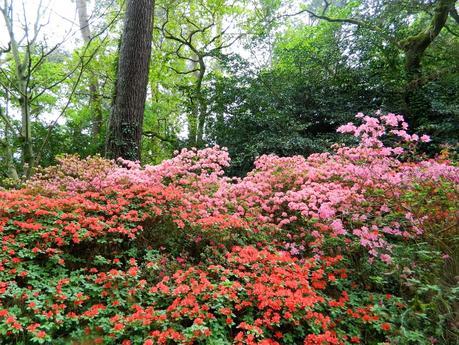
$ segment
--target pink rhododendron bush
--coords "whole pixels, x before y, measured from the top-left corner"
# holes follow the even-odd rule
[[[457,255],[458,232],[459,168],[444,155],[435,159],[425,159],[416,152],[419,145],[428,145],[430,137],[410,133],[401,115],[377,113],[373,116],[357,115],[356,123],[338,127],[338,132],[355,137],[356,146],[335,146],[333,152],[294,157],[260,156],[245,178],[226,177],[223,170],[231,163],[226,149],[215,147],[199,150],[184,150],[158,166],[142,166],[134,162],[120,160],[115,162],[96,157],[81,160],[72,156],[61,156],[58,165],[39,171],[23,189],[0,192],[0,344],[339,344],[457,344],[459,320],[458,260]]]

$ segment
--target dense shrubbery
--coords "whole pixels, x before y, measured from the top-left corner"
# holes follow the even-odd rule
[[[157,166],[144,167],[128,161],[110,162],[97,157],[80,160],[71,156],[61,157],[58,166],[44,169],[23,189],[0,192],[0,226],[2,251],[0,257],[0,343],[112,344],[357,344],[454,344],[458,341],[457,226],[459,169],[444,155],[435,160],[421,160],[416,154],[416,144],[431,140],[426,136],[409,135],[402,117],[394,114],[367,116],[358,113],[361,125],[348,124],[339,128],[339,132],[350,133],[361,140],[357,147],[336,146],[335,152],[283,158],[272,155],[259,157],[253,170],[243,179],[224,177],[224,170],[229,164],[228,152],[217,147],[200,150],[183,150],[176,157]]]

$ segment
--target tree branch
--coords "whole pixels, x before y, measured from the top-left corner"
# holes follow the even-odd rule
[[[151,131],[145,131],[141,134],[149,138],[157,138],[162,141],[172,143],[170,144],[175,144],[178,142],[175,139],[163,136],[155,132]]]
[[[171,66],[167,66],[168,68],[172,70],[176,73],[182,75],[190,74],[196,72],[201,71],[199,70],[201,69],[197,68],[187,71],[180,71]]]

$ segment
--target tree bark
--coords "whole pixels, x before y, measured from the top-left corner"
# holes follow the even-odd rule
[[[30,73],[29,69],[30,65],[30,46],[29,42],[25,53],[22,59],[19,50],[19,44],[15,37],[13,29],[12,4],[8,5],[7,1],[1,9],[8,33],[10,41],[10,45],[16,69],[16,87],[20,95],[18,98],[21,110],[21,126],[19,136],[22,149],[22,156],[23,172],[27,177],[31,175],[34,167],[34,156],[32,140],[32,123],[30,113],[30,92],[28,84],[30,77]]]
[[[437,0],[431,22],[427,28],[415,35],[409,37],[399,42],[400,46],[403,50],[405,55],[405,66],[406,80],[404,100],[407,106],[405,112],[406,116],[413,127],[417,127],[419,120],[423,114],[428,113],[431,106],[431,100],[423,93],[422,86],[422,67],[421,62],[426,50],[432,43],[440,33],[443,28],[446,24],[449,15],[454,7],[456,0]]]
[[[106,156],[110,158],[122,158],[132,160],[141,160],[141,143],[144,112],[146,97],[151,49],[154,0],[128,0],[125,19],[119,59],[114,105],[110,117],[106,145]]]
[[[434,10],[433,16],[429,26],[424,30],[416,35],[408,37],[407,39],[401,41],[400,45],[403,49],[405,53],[405,66],[407,73],[411,78],[415,78],[421,75],[421,60],[426,50],[439,34],[442,29],[445,25],[449,14],[454,5],[456,0],[438,0]]]
[[[196,94],[198,105],[198,121],[196,142],[198,147],[202,147],[204,143],[204,134],[205,124],[207,116],[207,105],[202,90],[202,84],[206,70],[204,59],[201,56],[199,59],[199,70],[197,83],[196,88]]]
[[[204,143],[204,131],[207,114],[207,105],[202,90],[202,84],[206,71],[206,67],[204,57],[195,53],[194,60],[192,67],[191,65],[195,79],[195,85],[193,85],[191,95],[190,93],[191,103],[191,112],[187,115],[188,129],[188,145],[194,147],[202,147]]]
[[[224,33],[223,28],[223,15],[218,15],[216,18],[216,34],[218,38],[217,38],[215,42],[217,47],[222,47],[223,45],[223,37]],[[224,124],[224,106],[220,107],[216,110],[216,124],[217,128],[223,128]],[[216,62],[216,66],[214,72],[217,76],[218,77],[222,77],[223,75],[222,70],[222,66],[219,59]],[[220,53],[222,53],[221,50]]]
[[[3,114],[2,108],[0,106],[0,117],[4,117],[5,121],[4,134],[4,139],[0,139],[0,146],[4,147],[5,155],[4,153],[5,164],[7,171],[6,173],[8,177],[14,180],[18,180],[19,178],[16,167],[14,163],[13,152],[10,144],[9,135],[10,130],[12,130],[11,125],[9,121],[9,117],[7,113]]]
[[[103,116],[102,112],[101,99],[99,92],[99,87],[96,75],[90,70],[89,80],[89,84],[90,100],[89,100],[91,112],[93,117],[92,122],[91,135],[94,141],[98,141],[97,140],[100,134],[103,121]],[[83,40],[86,45],[90,44],[91,38],[91,32],[88,19],[87,6],[87,0],[76,0],[76,6],[79,19],[80,30]]]
[[[406,80],[404,88],[403,100],[405,103],[405,115],[407,116],[412,127],[416,127],[421,114],[426,112],[431,106],[431,100],[421,91],[422,81],[422,66],[421,62],[426,50],[432,43],[440,33],[445,26],[449,15],[459,23],[459,16],[455,7],[456,0],[438,0],[433,4],[434,10],[432,18],[428,26],[418,34],[410,36],[402,40],[398,40],[392,36],[384,32],[384,30],[370,22],[352,18],[331,18],[324,15],[328,7],[326,7],[321,16],[315,13],[306,9],[305,12],[309,13],[312,17],[332,22],[353,24],[377,32],[394,44],[405,54],[405,70]]]

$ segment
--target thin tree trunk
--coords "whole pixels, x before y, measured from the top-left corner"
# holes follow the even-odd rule
[[[96,75],[90,71],[89,79],[90,105],[91,112],[93,117],[92,120],[92,125],[91,134],[94,141],[97,141],[98,137],[100,134],[103,121],[103,116],[102,112],[101,99],[99,92],[99,87]],[[80,30],[83,40],[86,45],[90,43],[91,39],[91,31],[89,25],[87,10],[87,0],[76,0],[76,6],[79,19]]]
[[[5,117],[5,121],[4,140],[0,140],[0,144],[4,147],[5,153],[4,157],[6,162],[7,174],[8,177],[17,181],[19,178],[16,167],[14,163],[13,154],[9,138],[9,133],[12,128],[9,128],[10,124],[8,120],[8,114],[6,110],[6,114],[2,114],[2,109],[0,106],[0,117]]]
[[[16,167],[14,163],[13,157],[13,153],[11,149],[11,145],[10,144],[7,136],[5,136],[4,144],[5,152],[5,156],[7,171],[7,176],[12,179],[17,180],[19,179],[19,175],[18,175]]]
[[[203,142],[204,128],[206,117],[206,113],[207,111],[204,98],[202,92],[202,84],[206,69],[205,63],[203,57],[195,55],[196,62],[193,62],[192,69],[195,70],[194,75],[196,79],[191,96],[191,102],[192,108],[187,117],[188,123],[188,145],[190,146],[197,147],[202,146]]]
[[[26,177],[30,177],[33,171],[34,167],[34,156],[32,140],[32,126],[30,114],[30,107],[27,89],[26,85],[23,89],[23,96],[20,98],[21,108],[22,124],[20,134],[22,146],[23,147],[22,151],[24,171]]]
[[[120,157],[131,160],[141,160],[141,143],[143,122],[148,80],[149,66],[151,51],[152,29],[153,25],[152,21],[154,4],[154,0],[128,0],[119,59],[114,106],[110,117],[106,145],[106,156],[110,158],[116,158]]]
[[[197,146],[198,120],[199,114],[199,106],[196,88],[198,87],[194,86],[190,94],[191,108],[191,112],[187,115],[188,133],[188,146],[195,147]],[[198,62],[194,60],[191,67],[194,71],[194,77],[198,80],[200,73],[198,69]]]
[[[24,173],[28,178],[31,174],[34,167],[34,159],[32,139],[32,126],[30,114],[30,107],[29,98],[30,94],[28,86],[28,79],[27,70],[30,60],[29,52],[27,51],[22,60],[19,51],[19,46],[14,34],[13,27],[13,20],[10,16],[13,10],[10,13],[6,7],[1,9],[3,16],[10,39],[11,49],[16,68],[16,86],[20,94],[19,101],[21,109],[21,128],[19,133],[22,150],[22,160]]]
[[[223,45],[223,14],[222,16],[221,14],[217,16],[216,21],[216,34],[218,38],[215,42],[216,47],[222,47]],[[224,106],[222,106],[217,108],[216,111],[216,127],[219,128],[223,128],[224,124]],[[220,64],[220,60],[217,60],[214,73],[219,77],[223,77],[221,62]],[[223,54],[222,50],[221,53]]]
[[[197,146],[197,123],[198,121],[197,116],[198,118],[197,111],[197,104],[192,104],[193,108],[191,112],[187,115],[188,131],[188,146],[195,147]]]
[[[198,107],[198,115],[197,134],[196,138],[197,146],[199,147],[203,146],[204,142],[204,133],[205,125],[207,117],[207,105],[202,90],[202,84],[206,69],[205,62],[204,64],[204,60],[201,56],[199,59],[199,71],[196,92]]]

